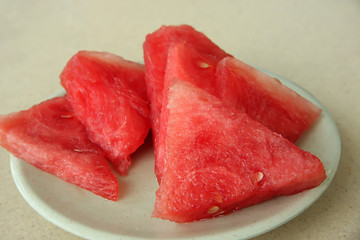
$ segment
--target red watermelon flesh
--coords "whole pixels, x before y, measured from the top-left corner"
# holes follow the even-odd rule
[[[324,168],[320,160],[315,156],[300,149],[291,142],[251,118],[246,114],[236,109],[225,106],[221,100],[201,89],[187,82],[179,80],[173,82],[168,94],[168,100],[161,114],[161,121],[167,122],[165,140],[164,169],[161,182],[156,194],[156,201],[153,216],[181,223],[210,218],[228,213],[267,200],[276,196],[294,194],[318,186],[326,177]]]
[[[69,60],[61,75],[61,82],[68,94],[67,98],[75,111],[78,118],[86,127],[89,134],[89,138],[103,148],[114,167],[121,175],[126,175],[130,163],[130,155],[136,151],[139,146],[143,144],[144,140],[147,135],[150,128],[149,116],[150,112],[144,76],[144,65],[128,61],[120,57],[106,52],[80,51]]]
[[[27,110],[7,115],[0,116],[0,145],[17,157],[24,160],[29,163],[42,170],[50,173],[66,181],[77,185],[109,200],[116,201],[118,194],[118,185],[116,177],[111,171],[110,166],[105,157],[105,154],[101,148],[89,140],[85,128],[75,116],[73,111],[65,97],[57,97],[38,104]]]
[[[159,118],[163,99],[163,93],[167,91],[164,87],[165,72],[168,61],[169,47],[175,43],[181,43],[194,48],[201,54],[213,62],[218,62],[223,58],[230,55],[221,49],[206,36],[189,25],[180,25],[178,26],[164,26],[152,33],[147,35],[143,46],[145,67],[145,77],[149,99],[151,104],[151,125],[155,150],[155,158],[159,159],[158,155],[161,150],[159,150],[158,135],[160,128]],[[161,177],[161,167],[156,167],[156,172],[159,182]],[[198,61],[199,67],[206,68],[206,64]],[[177,59],[177,53],[174,49],[173,53]]]
[[[178,78],[184,81],[190,82],[198,87],[203,89],[211,94],[215,94],[215,79],[216,67],[219,61],[219,57],[206,54],[200,52],[192,45],[185,42],[177,42],[172,44],[169,48],[168,53],[168,57],[165,74],[164,81],[164,85],[163,98],[166,98],[167,91],[169,87],[170,83],[174,78]]]
[[[217,96],[225,102],[229,106],[234,107],[248,114],[253,118],[293,142],[297,140],[304,131],[308,129],[313,122],[318,118],[322,110],[304,98],[275,79],[260,71],[232,57],[226,57],[217,66],[217,74],[216,84]]]
[[[218,58],[207,54],[202,54],[193,47],[192,45],[185,42],[177,42],[170,45],[168,52],[168,57],[164,79],[163,102],[166,102],[169,86],[173,79],[180,79],[183,81],[189,82],[199,87],[212,94],[215,94],[215,75]],[[157,154],[157,159],[155,163],[155,172],[160,183],[163,169],[164,139],[166,128],[162,126],[167,124],[161,120],[160,125],[160,131],[157,140],[156,150]]]

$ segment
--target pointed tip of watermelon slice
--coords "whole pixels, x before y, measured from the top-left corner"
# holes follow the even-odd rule
[[[118,160],[118,158],[115,162],[114,159],[112,159],[111,164],[116,172],[121,176],[125,176],[128,175],[129,168],[131,164],[131,157],[129,156],[125,157],[122,157],[121,160]]]
[[[233,57],[226,57],[221,60],[217,66],[216,77],[216,95],[227,105],[240,110],[246,113],[254,119],[293,142],[297,142],[298,138],[317,120],[323,110],[288,87],[275,78]]]
[[[116,201],[118,197],[119,186],[115,174],[112,172],[109,164],[105,158],[105,154],[101,148],[89,140],[85,128],[76,117],[73,117],[73,111],[65,96],[61,96],[47,100],[30,108],[30,109],[10,114],[1,118],[0,123],[0,140],[0,144],[16,157],[25,161],[40,169],[56,176],[67,182],[77,185],[109,200]]]

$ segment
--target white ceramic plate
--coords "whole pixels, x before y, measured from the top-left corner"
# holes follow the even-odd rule
[[[108,201],[76,186],[65,182],[50,174],[43,172],[23,161],[11,156],[11,169],[14,180],[23,197],[41,215],[54,224],[74,234],[87,239],[99,239],[103,240],[120,239],[207,239],[247,239],[269,231],[289,221],[306,209],[317,200],[329,185],[334,177],[340,158],[341,145],[338,130],[332,118],[322,104],[310,94],[294,83],[270,72],[265,71],[323,109],[323,112],[317,122],[298,140],[297,145],[303,149],[311,152],[321,159],[326,169],[327,178],[319,187],[289,197],[279,197],[226,216],[205,221],[183,224],[178,224],[151,217],[155,199],[155,192],[158,186],[154,173],[154,157],[150,139],[135,154],[129,175],[125,177],[119,177],[120,195],[117,202]]]

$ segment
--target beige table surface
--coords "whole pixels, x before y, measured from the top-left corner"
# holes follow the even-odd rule
[[[248,63],[277,73],[295,82],[309,91],[325,105],[334,118],[341,133],[342,145],[341,159],[337,174],[329,188],[318,201],[302,214],[283,226],[256,238],[260,240],[271,239],[283,240],[316,239],[360,239],[360,106],[360,2],[353,0],[337,1],[333,0],[325,1],[283,1],[279,0],[263,1],[212,1],[208,0],[194,1],[87,1],[83,0],[71,1],[20,1],[0,0],[0,115],[27,108],[60,90],[58,75],[69,57],[81,49],[109,51],[135,61],[142,61],[142,45],[145,35],[164,24],[190,24],[207,34],[211,39],[227,51]],[[31,208],[18,192],[11,175],[8,152],[0,148],[0,239],[66,239],[70,240],[79,238],[53,225]]]

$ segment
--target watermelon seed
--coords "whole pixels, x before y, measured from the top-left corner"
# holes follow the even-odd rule
[[[257,172],[256,178],[257,182],[259,182],[263,179],[264,175],[262,172]]]
[[[281,81],[277,78],[272,78],[279,84],[281,84]]]
[[[84,150],[78,149],[74,148],[76,149],[72,149],[76,152],[80,152],[78,153],[86,152]]]
[[[208,214],[212,214],[216,213],[219,209],[219,207],[218,206],[214,206],[212,207],[208,210]]]
[[[72,115],[60,115],[60,117],[65,118],[72,118]]]
[[[210,65],[204,62],[199,62],[199,65],[200,67],[206,69],[204,68],[209,68],[210,66]]]
[[[219,212],[215,215],[217,216],[222,214],[225,213],[225,210]]]

